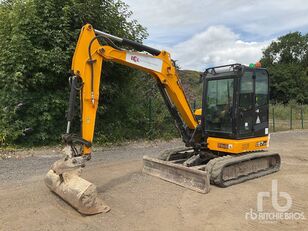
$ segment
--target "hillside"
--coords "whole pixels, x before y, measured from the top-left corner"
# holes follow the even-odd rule
[[[200,81],[200,76],[201,72],[189,70],[178,70],[179,73],[181,81],[187,97],[192,107],[193,107],[194,103],[195,100],[196,102],[196,107],[201,107],[202,91],[202,84]]]

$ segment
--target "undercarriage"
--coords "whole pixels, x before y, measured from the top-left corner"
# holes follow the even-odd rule
[[[162,179],[182,186],[201,193],[209,193],[211,183],[220,187],[226,187],[266,175],[278,171],[280,167],[280,158],[279,154],[265,151],[239,154],[233,155],[222,153],[213,152],[209,150],[203,151],[198,153],[192,149],[174,149],[163,152],[157,159],[145,155],[143,159],[144,165],[143,171],[148,174],[158,177]]]

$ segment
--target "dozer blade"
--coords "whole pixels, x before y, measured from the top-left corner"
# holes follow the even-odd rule
[[[210,184],[209,175],[207,171],[203,171],[196,169],[184,166],[185,165],[176,164],[169,161],[165,161],[160,159],[148,157],[149,156],[143,156],[143,172],[158,177],[162,179],[179,185],[201,193],[209,193]]]
[[[65,201],[78,210],[82,214],[87,215],[91,215],[109,211],[110,209],[104,202],[97,197],[96,186],[90,182],[80,177],[76,173],[76,171],[66,172],[59,175],[57,174],[51,169],[47,174],[45,178],[45,182],[48,187]]]

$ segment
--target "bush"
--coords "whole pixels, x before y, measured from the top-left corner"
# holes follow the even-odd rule
[[[113,34],[138,41],[142,41],[147,34],[144,28],[135,21],[129,18],[131,13],[123,2],[115,0],[88,0],[84,1],[78,0],[48,0],[44,1],[36,0],[8,0],[0,2],[0,144],[20,144],[24,145],[43,144],[48,144],[59,141],[60,134],[65,131],[65,113],[69,92],[67,78],[68,80],[71,60],[80,30],[83,24],[90,22],[95,27]],[[136,80],[129,77],[133,72],[127,68],[120,67],[113,64],[105,64],[101,92],[105,109],[100,111],[98,115],[98,121],[103,121],[111,127],[125,127],[127,121],[123,121],[121,113],[114,113],[112,122],[105,114],[114,112],[108,108],[112,104],[115,109],[121,111],[124,104],[128,103],[129,117],[137,117],[140,113],[140,107],[130,107],[137,99],[131,96],[135,94],[129,89],[135,84]],[[109,137],[109,129],[102,131],[103,136]],[[131,99],[122,102],[123,99]]]

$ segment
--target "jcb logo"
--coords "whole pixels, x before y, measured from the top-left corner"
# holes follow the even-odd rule
[[[289,210],[291,208],[292,204],[292,199],[290,195],[286,192],[278,192],[278,185],[277,180],[272,180],[272,193],[268,192],[259,192],[257,196],[257,211],[259,212],[263,212],[263,200],[265,197],[269,197],[271,196],[272,201],[272,205],[275,210],[279,212],[285,212]],[[282,207],[278,202],[278,196],[281,197],[283,197],[286,201],[286,202]]]
[[[136,56],[131,56],[131,60],[135,62],[140,62],[139,58]]]

